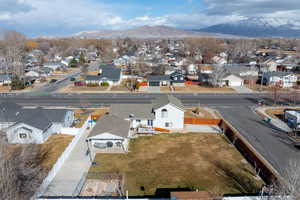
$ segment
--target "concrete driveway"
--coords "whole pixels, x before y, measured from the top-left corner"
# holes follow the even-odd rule
[[[250,93],[254,93],[254,91],[250,89],[245,86],[232,86],[231,88],[235,90],[237,93],[246,94]]]

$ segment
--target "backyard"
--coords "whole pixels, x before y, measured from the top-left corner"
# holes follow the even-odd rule
[[[247,163],[236,149],[226,141],[223,135],[198,133],[194,134],[164,134],[151,137],[141,137],[136,139],[132,139],[130,143],[130,152],[127,154],[97,154],[95,158],[96,164],[90,168],[89,174],[88,178],[94,180],[98,178],[95,174],[117,173],[123,176],[125,181],[124,189],[129,191],[129,196],[135,196],[152,195],[159,196],[158,191],[169,188],[188,188],[194,190],[196,189],[208,191],[220,195],[226,194],[253,193],[258,192],[263,182],[255,177],[255,173],[252,167]]]

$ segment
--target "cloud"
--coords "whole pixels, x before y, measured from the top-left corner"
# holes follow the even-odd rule
[[[289,12],[293,11],[300,10],[300,5],[299,0],[287,0],[285,1],[279,0],[227,0],[203,0],[203,2],[206,6],[205,13],[209,15],[236,15],[247,16],[262,15],[266,15],[278,12]]]
[[[8,13],[12,13],[27,12],[31,10],[32,10],[32,6],[21,0],[0,0],[0,13],[3,12]]]

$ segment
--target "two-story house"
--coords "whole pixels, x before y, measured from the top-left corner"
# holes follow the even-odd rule
[[[287,72],[283,72],[277,71],[279,72],[267,72],[263,73],[262,77],[263,79],[263,83],[267,85],[276,85],[283,88],[291,88],[295,86],[297,82],[298,77],[295,75],[291,73]]]

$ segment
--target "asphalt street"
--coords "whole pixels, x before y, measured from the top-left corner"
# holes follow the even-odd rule
[[[275,128],[267,123],[263,121],[254,113],[250,107],[244,106],[237,106],[233,107],[221,107],[217,108],[220,112],[222,116],[236,128],[242,136],[244,136],[247,140],[273,167],[277,172],[283,176],[288,166],[289,161],[295,159],[300,159],[300,150],[294,147],[293,143],[288,137],[286,133],[282,131]]]
[[[120,94],[50,94],[38,96],[30,93],[28,94],[8,95],[8,94],[0,96],[0,101],[12,101],[20,104],[26,106],[57,106],[80,107],[91,107],[105,105],[124,103],[136,104],[149,103],[156,97],[163,94]],[[216,106],[248,106],[255,105],[257,99],[262,96],[250,94],[249,95],[227,94],[175,94],[175,96],[182,100],[183,104],[188,106],[189,105]]]

